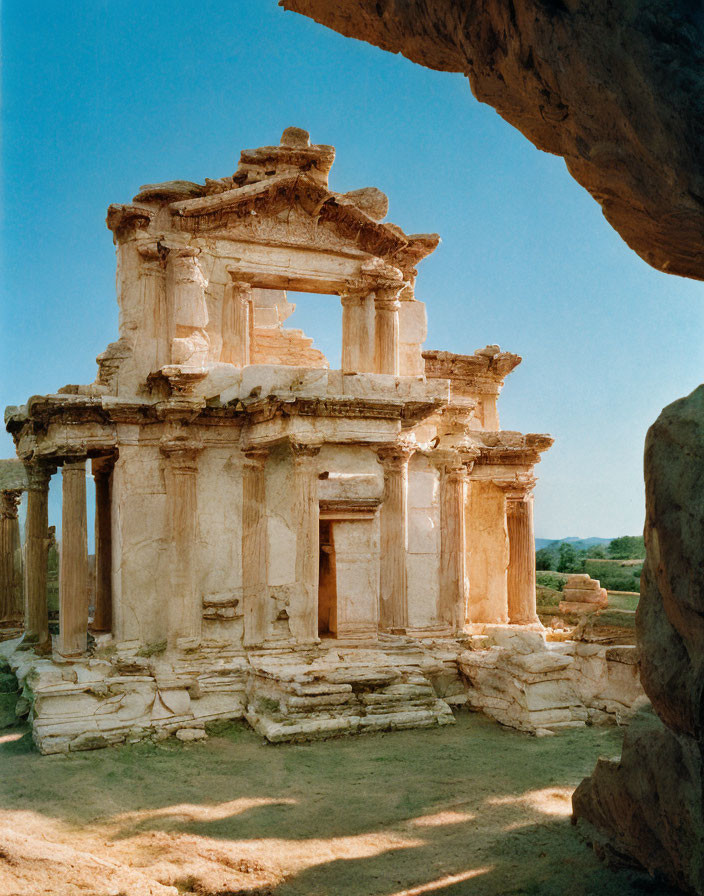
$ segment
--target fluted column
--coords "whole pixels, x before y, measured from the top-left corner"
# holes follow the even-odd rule
[[[291,441],[294,470],[294,522],[297,534],[296,549],[296,580],[301,596],[301,605],[290,616],[292,634],[299,640],[310,641],[318,638],[319,531],[318,476],[317,456],[321,445]]]
[[[21,589],[21,578],[15,564],[15,560],[20,544],[20,539],[18,515],[18,506],[22,493],[20,489],[10,489],[0,492],[0,619],[18,619],[22,612]]]
[[[111,516],[111,490],[113,458],[97,458],[92,460],[92,470],[95,486],[95,607],[93,629],[100,632],[109,632],[112,627],[112,539]]]
[[[535,544],[533,522],[533,495],[530,490],[532,483],[525,488],[507,491],[507,521],[509,544],[508,589],[508,604],[509,622],[515,624],[529,624],[539,622],[536,610],[536,589]]]
[[[398,288],[388,289],[384,288],[376,290],[374,299],[375,311],[375,360],[374,369],[376,373],[399,375],[399,318],[400,302],[398,298]]]
[[[221,361],[241,367],[247,366],[250,362],[250,319],[251,313],[252,291],[250,284],[239,280],[235,272],[230,271],[230,280],[225,287],[222,318],[222,344]]]
[[[380,602],[379,625],[381,630],[394,633],[403,633],[407,625],[407,585],[406,562],[408,533],[407,528],[407,483],[408,461],[413,451],[403,446],[393,445],[380,448],[377,453],[384,470],[384,490],[380,516]]]
[[[39,651],[46,651],[49,647],[47,588],[49,537],[48,524],[48,503],[49,481],[55,469],[36,462],[32,462],[25,465],[28,483],[27,490],[27,513],[25,527],[24,590],[25,613],[23,645],[36,646]]]
[[[86,489],[86,459],[64,461],[62,472],[62,526],[60,560],[59,597],[59,635],[57,645],[58,653],[67,657],[81,655],[86,651],[88,619],[88,567]]]
[[[341,295],[342,311],[342,369],[344,373],[354,373],[371,372],[374,368],[374,349],[370,314],[372,298],[367,289]]]
[[[440,591],[438,613],[439,621],[445,623],[454,632],[461,630],[467,620],[466,601],[466,580],[465,509],[466,485],[468,472],[466,465],[458,455],[435,459],[440,475]]]
[[[160,447],[167,460],[167,490],[169,513],[171,524],[172,563],[171,590],[168,608],[168,641],[171,646],[177,646],[180,640],[199,641],[201,636],[203,607],[201,594],[197,586],[196,573],[197,505],[197,488],[198,456],[203,447],[199,443],[179,438],[164,440]]]
[[[266,483],[265,468],[268,451],[264,449],[253,449],[245,452],[243,471],[242,531],[242,577],[244,624],[244,645],[249,646],[261,644],[266,639],[268,622],[266,601],[267,569]]]

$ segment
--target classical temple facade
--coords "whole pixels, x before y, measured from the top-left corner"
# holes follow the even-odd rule
[[[31,700],[35,741],[45,753],[168,733],[195,738],[211,719],[243,717],[273,741],[314,734],[451,722],[450,704],[462,702],[462,683],[456,660],[468,634],[490,624],[539,628],[535,607],[533,504],[534,468],[551,437],[500,430],[497,401],[506,377],[522,359],[491,345],[470,355],[425,350],[426,306],[415,297],[417,266],[440,242],[436,234],[408,234],[385,220],[388,199],[374,187],[339,195],[327,186],[335,149],[310,143],[307,132],[289,127],[278,145],[243,151],[235,175],[199,184],[177,181],[143,187],[130,203],[110,206],[106,220],[116,246],[120,337],[99,356],[97,380],[7,408],[5,419],[21,461],[27,512],[24,558],[24,634],[10,658]],[[335,371],[301,331],[284,327],[292,293],[323,293],[342,304],[342,368]],[[61,470],[62,518],[58,633],[50,635],[46,595],[47,498],[50,476]],[[88,601],[86,472],[95,479],[95,595]],[[3,521],[18,502],[6,499]]]

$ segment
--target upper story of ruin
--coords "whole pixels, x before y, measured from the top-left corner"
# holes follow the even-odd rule
[[[184,401],[207,416],[224,410],[232,417],[274,412],[273,403],[308,403],[303,413],[355,417],[393,416],[402,429],[420,425],[448,405],[462,431],[497,432],[500,428],[496,402],[506,377],[522,359],[491,345],[468,356],[422,349],[427,333],[425,304],[415,298],[417,267],[439,244],[438,234],[409,234],[386,220],[388,198],[375,187],[337,194],[328,187],[328,176],[335,154],[332,146],[311,144],[307,132],[288,127],[278,145],[243,151],[235,174],[200,184],[178,181],[143,186],[130,203],[110,205],[106,218],[116,246],[119,338],[99,356],[96,382],[83,386],[65,386],[55,395],[33,397],[24,408],[9,408],[6,419],[21,456],[65,453],[64,448],[38,435],[46,423],[64,418],[112,422],[138,412],[143,416]],[[330,370],[327,359],[301,331],[284,326],[295,306],[287,297],[294,292],[325,294],[342,305],[341,370]],[[102,450],[102,434],[93,450]]]

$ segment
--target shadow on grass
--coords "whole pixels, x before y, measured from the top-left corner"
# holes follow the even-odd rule
[[[605,869],[577,836],[569,821],[571,791],[601,755],[612,757],[620,753],[621,733],[615,729],[585,729],[539,740],[505,729],[482,717],[462,713],[454,727],[373,735],[298,745],[270,746],[243,725],[233,725],[204,744],[150,743],[66,756],[42,757],[33,750],[26,728],[18,739],[0,743],[0,803],[6,824],[12,827],[12,813],[22,811],[63,824],[68,830],[97,832],[129,857],[129,848],[151,848],[159,861],[187,862],[188,851],[199,851],[226,868],[240,860],[278,871],[278,882],[264,887],[241,885],[228,889],[208,889],[208,877],[178,878],[182,892],[287,896],[416,896],[423,894],[507,896],[623,896],[670,891],[635,871]]]

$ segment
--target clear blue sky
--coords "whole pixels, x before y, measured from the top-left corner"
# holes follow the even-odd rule
[[[557,441],[537,469],[536,533],[543,537],[636,534],[643,523],[642,448],[647,428],[663,406],[698,386],[704,366],[704,304],[701,284],[656,273],[632,253],[604,220],[596,203],[570,178],[561,159],[540,153],[491,109],[476,102],[463,76],[433,72],[280,10],[275,0],[148,3],[131,0],[72,0],[68,3],[5,0],[2,10],[3,231],[2,351],[0,355],[0,405],[19,404],[31,395],[95,379],[95,357],[117,334],[113,244],[104,222],[108,203],[129,201],[143,182],[225,176],[235,171],[240,149],[277,142],[286,125],[306,127],[314,141],[337,146],[330,186],[341,191],[375,184],[390,196],[390,219],[411,232],[439,231],[444,242],[422,266],[416,294],[429,305],[429,347],[468,353],[491,342],[522,355],[525,361],[509,378],[500,403],[503,428],[552,433]],[[331,356],[339,355],[339,308],[325,297],[302,301],[290,324],[303,326]],[[13,456],[12,440],[3,431],[0,456]]]

